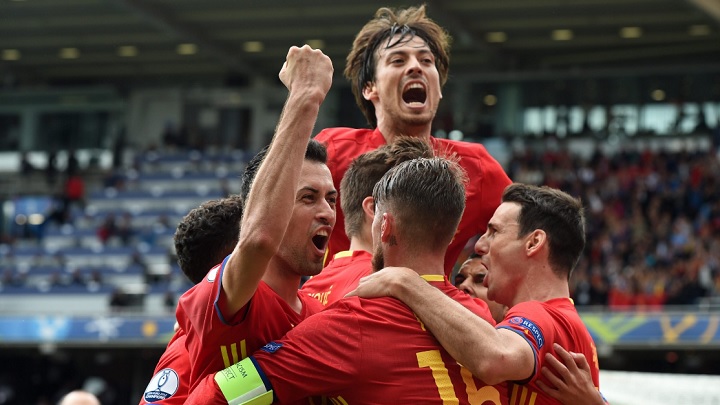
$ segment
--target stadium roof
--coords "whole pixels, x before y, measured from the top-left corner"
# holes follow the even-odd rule
[[[311,41],[334,59],[336,74],[341,74],[345,57],[356,33],[378,7],[406,5],[406,1],[382,0],[61,0],[0,0],[0,77],[19,83],[90,82],[102,80],[123,81],[141,78],[169,80],[191,78],[236,77],[241,81],[257,77],[275,78],[289,46]],[[428,14],[449,30],[454,39],[450,75],[502,80],[508,78],[600,71],[609,72],[720,72],[720,0],[427,0]]]

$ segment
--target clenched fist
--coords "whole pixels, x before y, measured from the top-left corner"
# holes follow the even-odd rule
[[[301,94],[305,93],[307,97],[319,97],[320,103],[324,99],[332,84],[333,70],[332,62],[328,56],[324,54],[321,50],[313,49],[307,45],[300,47],[293,46],[289,50],[285,62],[278,76],[291,93]]]

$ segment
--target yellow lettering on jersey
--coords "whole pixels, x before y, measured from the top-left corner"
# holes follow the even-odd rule
[[[450,379],[448,371],[444,364],[439,350],[431,350],[427,351],[416,353],[419,367],[427,367],[431,369],[432,375],[439,393],[440,397],[443,402],[443,405],[459,404],[459,402],[455,395],[454,387]]]
[[[419,324],[420,328],[424,331],[426,331],[426,329],[423,323],[420,319],[416,314],[414,314]]]
[[[687,315],[674,327],[672,326],[670,317],[666,316],[661,316],[661,325],[663,332],[664,340],[669,343],[675,343],[678,339],[681,334],[688,329],[693,326],[696,322],[696,317],[693,315]]]
[[[523,387],[513,383],[513,387],[510,399],[510,405],[534,405],[537,397],[537,393],[533,391],[530,391],[527,387]],[[528,398],[528,393],[530,394],[529,399]]]
[[[246,358],[247,357],[246,340],[242,340],[240,343],[240,357],[238,357],[237,344],[233,342],[230,346],[230,352],[229,354],[227,346],[223,345],[220,346],[221,353],[225,367],[226,368]]]
[[[331,285],[329,290],[324,292],[313,293],[309,294],[309,296],[316,299],[325,307],[328,303],[329,295],[330,295],[332,291],[333,285]]]
[[[461,375],[466,386],[466,392],[468,396],[469,403],[474,404],[486,404],[489,402],[494,405],[501,405],[500,393],[494,386],[483,386],[482,388],[478,389],[472,374],[468,369],[461,367]]]
[[[339,396],[335,398],[330,398],[330,401],[335,405],[348,405],[347,401],[342,398],[342,396]]]

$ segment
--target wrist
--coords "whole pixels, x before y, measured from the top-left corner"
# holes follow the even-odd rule
[[[268,405],[272,403],[273,399],[273,391],[262,370],[257,364],[252,357],[248,357],[237,363],[215,374],[214,380],[219,388],[228,404],[241,404],[250,403],[254,405]]]
[[[392,296],[402,301],[406,301],[413,292],[417,290],[418,286],[422,283],[425,283],[423,279],[413,270],[408,268],[397,269],[398,277],[394,278],[390,286],[390,291]]]
[[[327,93],[318,88],[310,87],[311,88],[295,89],[290,91],[287,102],[299,105],[300,108],[313,109],[319,109],[326,96]]]

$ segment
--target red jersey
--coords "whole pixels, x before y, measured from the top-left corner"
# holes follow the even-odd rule
[[[155,368],[153,376],[145,390],[142,398],[139,403],[141,405],[147,404],[180,405],[184,404],[189,392],[190,361],[187,350],[185,346],[186,336],[182,329],[179,329],[168,344],[165,351],[162,355]]]
[[[250,301],[231,318],[226,318],[226,302],[227,298],[222,289],[222,274],[228,258],[210,271],[206,279],[190,289],[180,298],[176,315],[181,328],[187,332],[186,344],[191,364],[189,385],[192,389],[199,380],[206,375],[219,371],[241,360],[273,339],[278,339],[307,317],[323,309],[318,300],[297,292],[303,306],[301,313],[297,313],[262,280]]]
[[[337,302],[322,312],[308,319],[289,332],[282,339],[267,345],[253,356],[272,386],[276,401],[280,403],[292,402],[305,398],[320,395],[332,397],[327,403],[344,404],[450,403],[496,405],[507,404],[507,385],[487,386],[458,364],[442,347],[407,306],[393,298],[366,299],[351,297]],[[487,304],[459,291],[444,276],[422,276],[445,293],[494,325]]]
[[[552,351],[553,343],[557,343],[567,350],[584,354],[590,365],[592,379],[595,386],[599,388],[599,367],[595,344],[577,312],[571,300],[567,298],[559,298],[543,302],[533,301],[517,304],[508,311],[505,318],[497,327],[509,329],[521,335],[531,346],[535,355],[535,373],[524,385],[509,383],[510,400],[509,405],[539,405],[560,404],[562,403],[545,394],[537,385],[537,380],[542,380],[546,385],[553,386],[540,372],[545,362],[545,354]]]
[[[336,253],[330,263],[323,269],[321,273],[311,278],[302,286],[301,291],[317,299],[325,306],[333,303],[341,299],[349,292],[355,289],[358,285],[361,278],[366,276],[372,274],[372,254],[366,251],[360,250],[354,251],[344,251]]]
[[[445,273],[449,276],[462,250],[469,239],[484,233],[489,220],[500,203],[503,191],[511,182],[501,166],[487,151],[482,144],[429,137],[435,152],[447,155],[455,154],[459,158],[459,163],[467,173],[469,180],[466,185],[466,207],[454,238],[447,250],[445,261]],[[326,145],[328,156],[327,165],[331,171],[335,188],[340,191],[340,183],[342,178],[353,159],[364,153],[375,149],[387,143],[380,130],[345,128],[329,128],[320,132],[314,139]],[[331,234],[328,246],[328,258],[338,252],[349,248],[349,241],[345,233],[336,231]],[[335,229],[344,229],[344,216],[338,205]]]

